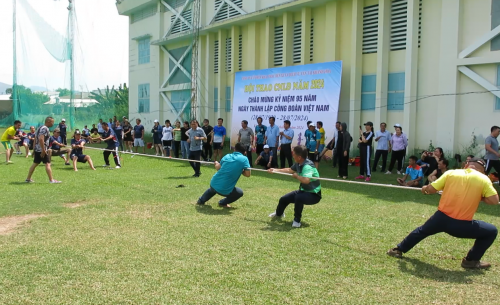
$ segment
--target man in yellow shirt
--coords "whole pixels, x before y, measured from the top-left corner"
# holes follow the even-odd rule
[[[21,128],[21,121],[17,120],[16,119],[13,126],[9,127],[3,134],[0,140],[2,144],[6,150],[6,164],[10,164],[13,162],[10,159],[14,151],[13,147],[10,141],[13,140],[19,140],[19,139],[16,135],[18,129]]]
[[[321,138],[319,141],[319,143],[318,152],[322,153],[325,147],[325,131],[323,127],[323,122],[319,121],[317,123],[317,128],[321,136]]]
[[[482,221],[472,220],[481,200],[490,205],[499,205],[499,196],[489,179],[485,174],[485,161],[479,158],[473,158],[467,164],[465,169],[449,170],[433,183],[422,188],[422,194],[434,194],[442,190],[442,194],[437,211],[423,226],[419,227],[412,232],[395,248],[389,250],[387,254],[394,257],[401,258],[403,253],[410,251],[413,247],[428,236],[443,232],[458,238],[475,239],[475,243],[461,263],[462,268],[479,269],[489,268],[491,264],[479,261],[496,238],[498,231],[494,225]]]

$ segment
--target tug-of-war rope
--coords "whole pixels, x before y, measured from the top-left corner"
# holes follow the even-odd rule
[[[340,183],[358,184],[363,185],[393,188],[411,190],[421,191],[421,188],[408,187],[396,185],[383,184],[375,183],[371,183],[348,180],[327,178],[318,177],[313,179],[322,181],[326,181]],[[210,162],[198,160],[192,160],[180,158],[169,157],[129,152],[118,152],[118,154],[122,154],[131,155],[131,157],[139,156],[144,157],[155,158],[159,159],[179,161],[190,162],[194,162],[202,164],[210,165],[214,165],[214,162]],[[85,149],[100,151],[104,151],[117,152],[116,150],[104,149],[93,147],[85,146]],[[268,170],[254,168],[250,168],[251,171],[256,171],[269,173]],[[271,173],[280,175],[291,176],[291,174],[279,172],[275,172]]]

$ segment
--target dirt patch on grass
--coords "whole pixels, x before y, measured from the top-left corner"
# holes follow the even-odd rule
[[[9,216],[0,218],[0,235],[6,235],[10,234],[14,232],[28,223],[32,220],[38,218],[47,216],[44,214],[31,214],[29,215]]]
[[[73,202],[69,203],[65,203],[63,206],[67,208],[76,208],[92,204],[94,204],[98,203],[98,199],[97,201],[93,201],[91,202],[87,201]]]

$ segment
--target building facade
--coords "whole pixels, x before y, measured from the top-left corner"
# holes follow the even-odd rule
[[[192,58],[193,26],[192,0],[117,0],[119,14],[130,16],[130,118],[140,117],[147,126],[155,119],[182,119],[190,116],[191,96],[192,60],[198,60],[197,82],[198,86],[197,119],[208,118],[212,124],[221,116],[230,127],[233,88],[235,72],[340,60],[343,62],[342,83],[338,117],[326,123],[333,124],[336,120],[347,122],[351,133],[357,135],[358,126],[370,120],[376,125],[385,121],[390,127],[399,122],[409,139],[410,150],[427,148],[431,142],[435,146],[441,146],[448,153],[460,153],[470,144],[474,133],[480,145],[492,126],[500,124],[500,68],[500,0],[201,0],[200,32],[197,59]]]

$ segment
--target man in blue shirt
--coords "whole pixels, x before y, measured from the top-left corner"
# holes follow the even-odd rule
[[[256,152],[259,156],[263,150],[265,139],[265,134],[267,130],[267,126],[261,124],[263,120],[262,117],[258,117],[257,120],[257,126],[255,126],[255,134],[257,138],[256,145]]]
[[[316,125],[312,123],[309,124],[309,129],[305,132],[306,146],[308,150],[308,159],[314,162],[315,167],[318,168],[319,162],[319,154],[318,150],[320,142],[321,136],[320,132],[316,129]]]
[[[289,167],[292,167],[293,163],[292,158],[292,153],[291,146],[294,136],[294,132],[290,127],[291,123],[289,120],[285,120],[284,123],[284,130],[280,132],[280,138],[281,142],[280,147],[280,154],[281,168],[285,168],[285,160],[288,160]]]
[[[117,169],[121,168],[121,165],[119,157],[117,154],[119,143],[116,136],[114,132],[108,125],[108,123],[104,122],[102,124],[104,132],[103,133],[103,137],[102,135],[101,141],[108,143],[106,149],[103,153],[105,164],[103,167],[109,167],[110,165],[109,161],[109,157],[112,152],[114,160]]]
[[[219,201],[219,206],[227,208],[231,208],[230,204],[234,202],[243,196],[243,190],[235,186],[237,182],[242,174],[246,177],[250,177],[251,174],[250,169],[250,165],[246,156],[246,149],[245,145],[241,143],[237,143],[235,146],[235,152],[227,155],[222,158],[220,163],[215,162],[215,166],[217,173],[211,178],[210,187],[198,200],[197,205],[203,205],[208,201],[216,194],[227,197]]]
[[[214,153],[214,159],[216,162],[218,155],[220,161],[222,157],[223,144],[224,145],[226,134],[226,129],[223,125],[222,127],[223,121],[222,117],[218,119],[218,124],[213,129],[213,136],[211,145],[213,145]]]
[[[417,156],[410,156],[409,161],[409,166],[407,167],[405,176],[402,178],[398,178],[397,181],[401,186],[414,187],[422,187],[423,185],[423,174],[422,170],[420,166],[416,164],[417,160]],[[409,176],[411,180],[407,183],[406,181]]]
[[[200,164],[199,162],[201,158],[203,146],[203,141],[207,140],[205,133],[202,128],[200,128],[197,120],[191,120],[191,129],[187,130],[186,134],[189,138],[187,142],[191,145],[190,146],[189,159],[197,161],[198,162],[189,162],[195,172],[193,177],[198,177],[201,175],[200,168]]]
[[[374,163],[373,165],[372,172],[376,172],[376,170],[380,157],[382,157],[382,165],[381,172],[385,173],[387,161],[388,154],[391,148],[390,142],[391,138],[391,134],[386,130],[386,123],[381,123],[380,126],[381,129],[375,133],[375,140],[377,143],[377,149],[375,155]]]
[[[61,122],[58,127],[59,127],[60,132],[60,136],[63,144],[66,145],[67,145],[67,129],[66,120],[63,118],[61,121]]]
[[[270,126],[267,129],[265,135],[265,144],[269,145],[270,149],[272,150],[273,154],[275,157],[272,162],[272,167],[277,167],[277,163],[276,159],[277,153],[277,149],[279,142],[279,127],[275,125],[275,117],[271,117],[269,118],[269,122]]]
[[[144,135],[144,127],[145,126],[141,125],[141,121],[140,119],[136,119],[136,127],[135,125],[133,129],[134,143],[135,150],[136,154],[138,151],[138,147],[142,147],[143,149],[143,154],[145,154]]]
[[[117,138],[121,151],[123,151],[123,128],[120,122],[119,121],[115,121],[114,123],[114,127],[113,125],[112,128]]]

